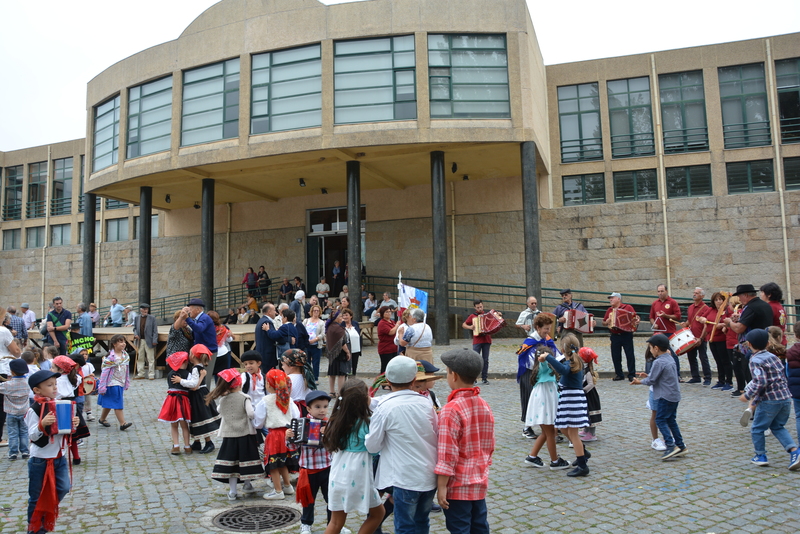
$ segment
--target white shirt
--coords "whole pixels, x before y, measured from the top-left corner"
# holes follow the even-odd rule
[[[408,347],[425,348],[431,347],[433,339],[431,328],[426,323],[416,323],[407,328],[412,332]]]
[[[32,409],[29,409],[25,417],[25,423],[28,429],[30,455],[35,458],[56,458],[61,450],[65,435],[61,434],[54,435],[52,440],[48,440],[48,444],[43,447],[38,447],[34,442],[42,437],[43,433],[39,427],[39,423],[40,419]]]
[[[325,284],[319,283],[316,287],[317,296],[320,298],[327,298],[327,296],[326,292],[330,292],[330,287],[326,282]]]
[[[29,309],[22,314],[23,321],[27,330],[30,330],[36,319],[35,313]]]
[[[345,329],[349,336],[351,353],[361,353],[360,334],[356,330],[354,326]]]
[[[74,387],[70,381],[67,374],[63,374],[56,379],[57,391],[57,400],[76,396],[76,389],[81,383],[82,379],[80,375],[76,375],[77,382]]]
[[[0,326],[0,374],[11,375],[10,368],[10,361],[15,358],[13,356],[7,347],[13,342],[13,337],[11,331],[4,327]]]
[[[412,390],[401,390],[382,397],[378,406],[371,417],[369,432],[365,439],[365,445],[368,451],[374,454],[380,452],[381,456],[375,479],[375,487],[384,488],[391,486],[413,491],[428,491],[437,488],[437,475],[433,472],[437,462],[438,420],[431,401]]]
[[[256,373],[260,375],[260,379],[256,385],[256,383],[251,374],[250,376],[248,393],[246,393],[251,399],[252,404],[255,408],[266,395],[265,386],[265,379],[260,370]],[[243,385],[247,380],[247,376],[245,376],[250,374],[245,371],[240,374]]]
[[[290,401],[286,414],[284,414],[278,409],[274,399],[274,393],[272,397],[266,396],[255,406],[254,413],[253,426],[258,429],[263,428],[277,428],[284,425],[282,423],[301,418],[301,412],[295,403]]]
[[[306,396],[310,390],[306,386],[304,378],[302,374],[291,374],[287,376],[291,380],[292,384],[290,395],[290,398],[294,401],[304,401]]]
[[[527,306],[520,314],[516,322],[517,326],[527,325],[531,327],[527,332],[527,337],[531,338],[535,338],[535,327],[534,329],[533,324],[535,317],[542,311],[540,310],[531,311]]]

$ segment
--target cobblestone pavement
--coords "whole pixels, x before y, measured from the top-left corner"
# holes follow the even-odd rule
[[[773,436],[766,439],[771,466],[759,468],[748,461],[753,454],[749,432],[737,423],[744,405],[723,392],[695,385],[682,385],[683,398],[678,413],[678,421],[690,452],[687,456],[663,463],[650,447],[646,387],[603,379],[599,384],[604,420],[598,427],[599,441],[591,444],[590,476],[571,480],[561,471],[527,468],[522,464],[533,442],[522,437],[517,385],[513,379],[501,378],[481,388],[495,415],[497,445],[491,470],[488,500],[491,531],[501,534],[544,532],[628,533],[679,533],[798,532],[800,474],[787,471],[788,458]],[[233,506],[266,504],[260,495],[230,503],[226,497],[227,487],[210,479],[215,454],[171,457],[168,425],[155,421],[167,387],[163,380],[134,382],[126,395],[126,417],[136,425],[125,432],[91,423],[92,436],[81,449],[85,461],[73,469],[74,489],[63,502],[56,532],[113,534],[138,532],[171,534],[221,532],[209,524],[208,517]],[[23,533],[27,495],[27,463],[1,459],[3,483],[0,487],[0,533]],[[498,340],[493,349],[492,370],[512,372],[515,364],[512,341]],[[360,366],[365,373],[377,370],[377,353],[367,346]],[[433,513],[431,533],[446,533],[442,515]],[[324,507],[318,506],[314,533],[323,532]],[[559,453],[571,461],[574,457],[566,443],[558,445]],[[362,519],[353,513],[347,524],[355,533]],[[440,380],[435,388],[440,398],[446,398],[448,386]],[[299,524],[283,532],[299,532]],[[444,348],[436,347],[437,360]],[[384,532],[394,532],[391,523]]]

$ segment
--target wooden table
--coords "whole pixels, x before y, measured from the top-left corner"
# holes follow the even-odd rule
[[[361,339],[370,341],[372,345],[376,345],[375,338],[375,326],[373,322],[369,321],[363,321],[358,323],[360,328],[361,334]]]

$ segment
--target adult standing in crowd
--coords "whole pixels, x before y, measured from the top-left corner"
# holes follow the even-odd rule
[[[528,296],[526,303],[526,307],[520,314],[516,322],[516,326],[526,331],[527,337],[531,338],[534,337],[535,330],[533,324],[536,317],[542,311],[537,309],[538,302],[535,296]]]
[[[63,301],[61,297],[55,297],[52,302],[53,306],[53,310],[48,313],[46,326],[48,334],[53,344],[58,350],[60,355],[67,355],[68,345],[66,334],[69,332],[72,321],[72,313],[63,308]]]
[[[268,337],[267,330],[272,329],[277,330],[280,326],[280,322],[274,322],[277,314],[275,305],[271,303],[267,303],[262,306],[262,316],[255,325],[255,350],[261,354],[262,360],[262,371],[265,373],[274,368],[278,365],[278,360],[276,344]],[[269,327],[264,326],[269,322]]]
[[[307,293],[306,286],[303,282],[301,278],[299,276],[295,276],[293,280],[293,286],[295,293],[298,291],[303,291],[304,295],[305,294]]]
[[[326,283],[326,279],[323,275],[320,280],[316,287],[316,291],[320,306],[323,307],[327,304],[328,297],[330,292],[330,286]]]
[[[773,282],[770,282],[761,286],[760,291],[760,297],[769,304],[773,312],[773,326],[778,326],[784,333],[782,340],[783,346],[787,345],[787,339],[785,335],[786,327],[786,312],[782,305],[783,297],[782,290],[779,285]]]
[[[25,322],[22,317],[16,316],[16,308],[13,306],[8,306],[7,312],[10,317],[10,325],[14,338],[17,339],[21,348],[26,346],[28,342],[28,335],[26,325],[25,327]]]
[[[341,312],[342,320],[341,326],[344,328],[348,335],[348,344],[351,356],[351,373],[354,377],[357,373],[357,368],[362,348],[361,342],[360,329],[358,322],[354,320],[354,312],[349,308],[343,308]]]
[[[86,305],[83,303],[79,303],[76,309],[76,321],[80,326],[80,335],[86,337],[93,337],[93,322],[89,313],[86,309]]]
[[[489,385],[488,376],[489,358],[492,339],[489,334],[479,333],[481,334],[472,336],[472,344],[473,350],[482,356],[484,364],[481,375],[483,385]],[[475,328],[475,323],[478,316],[484,314],[484,306],[481,299],[475,299],[473,303],[475,312],[466,318],[461,327],[474,332]],[[495,311],[495,315],[499,320],[501,316]]]
[[[639,323],[639,318],[632,306],[627,304],[623,304],[621,294],[617,292],[613,292],[608,298],[611,305],[607,310],[604,316],[603,325],[609,327],[611,344],[611,353],[615,374],[614,381],[624,380],[624,376],[622,366],[622,351],[625,351],[628,374],[628,380],[631,381],[635,378],[635,359],[633,339],[633,331],[626,331],[615,327],[611,322],[611,314],[616,310],[623,310],[634,314],[632,324],[634,332]]]
[[[284,278],[279,290],[280,296],[280,301],[288,303],[293,300],[294,293],[294,289],[288,278]]]
[[[183,310],[177,310],[173,316],[173,323],[170,328],[168,335],[166,347],[166,357],[176,352],[189,352],[194,343],[193,340],[193,333],[186,323]]]
[[[137,347],[137,374],[135,379],[143,379],[147,377],[151,380],[155,380],[156,356],[156,348],[158,341],[158,319],[154,316],[150,315],[150,305],[146,303],[140,303],[140,314],[134,319],[133,331],[134,335],[134,341]],[[148,373],[145,372],[145,367],[147,367]]]
[[[93,328],[98,327],[99,319],[100,319],[98,310],[97,309],[97,305],[94,303],[90,303],[88,312],[91,319]]]
[[[743,307],[739,314],[735,314],[724,320],[726,326],[739,336],[740,345],[748,332],[755,329],[766,329],[773,324],[773,309],[768,303],[760,299],[756,290],[752,284],[742,284],[737,286],[736,291],[732,296],[738,296]],[[750,381],[749,354],[743,352],[743,356],[738,362],[745,381]]]
[[[21,311],[23,320],[25,324],[26,330],[30,330],[33,326],[36,320],[36,316],[34,312],[30,308],[29,303],[22,303],[20,306]]]
[[[651,306],[649,318],[653,331],[663,333],[668,337],[672,336],[677,330],[677,325],[680,321],[681,317],[681,311],[677,302],[669,296],[665,285],[661,284],[657,286],[658,297]],[[680,376],[680,360],[676,354],[670,349],[678,371],[679,382],[683,382]]]
[[[182,310],[187,324],[193,331],[193,345],[201,344],[206,346],[211,353],[211,357],[208,367],[209,371],[206,376],[206,386],[211,390],[211,382],[214,375],[213,371],[216,363],[217,353],[216,329],[212,320],[205,312],[205,305],[202,299],[194,298],[189,301],[188,306]]]
[[[706,317],[709,307],[703,300],[705,293],[704,289],[700,287],[696,287],[693,292],[693,303],[687,308],[687,321],[680,325],[685,328],[688,327],[698,342],[692,349],[687,352],[687,356],[690,366],[691,378],[687,383],[692,384],[701,383],[697,359],[699,354],[700,362],[703,374],[702,383],[705,386],[711,385],[711,370],[709,364],[707,352],[707,342],[703,333],[704,325],[700,318]]]
[[[304,303],[305,301],[305,291],[301,289],[296,291],[294,298],[290,305],[290,309],[295,313],[296,320],[300,322],[304,321],[306,316]]]
[[[11,331],[5,328],[0,328],[0,375],[3,379],[7,379],[10,375],[10,362],[14,359],[19,358],[22,350],[14,340]],[[0,413],[0,439],[2,436],[6,418],[6,414],[3,409]],[[7,309],[0,307],[0,317],[5,317]],[[8,446],[8,440],[0,440],[0,446]],[[4,395],[0,394],[0,404],[4,403]]]
[[[343,279],[343,275],[339,260],[334,260],[332,271],[332,294],[335,296],[339,295],[344,284]]]
[[[115,327],[119,327],[123,326],[124,322],[123,313],[125,309],[121,304],[119,304],[117,298],[111,298],[111,306],[109,311],[103,319],[109,319],[110,317],[111,322],[110,326]]]
[[[309,310],[309,315],[303,323],[308,333],[309,337],[307,353],[310,359],[315,379],[319,381],[319,371],[322,347],[324,347],[325,333],[325,322],[321,319],[322,309],[318,304],[312,304]]]
[[[570,288],[559,291],[563,302],[557,306],[553,312],[557,319],[558,327],[557,334],[559,339],[568,333],[574,334],[578,339],[581,346],[583,346],[583,333],[574,329],[569,329],[565,327],[566,321],[565,313],[569,310],[577,310],[587,314],[585,307],[580,303],[573,301],[573,296]]]
[[[257,274],[258,284],[258,290],[259,296],[263,299],[268,297],[271,284],[271,280],[263,265],[261,265]]]
[[[257,290],[258,286],[258,277],[252,267],[248,267],[246,272],[241,283],[246,286],[247,292],[250,294],[255,294]]]
[[[725,309],[720,308],[727,300],[721,292],[715,292],[711,298],[711,304],[706,311],[705,317],[699,316],[698,320],[706,326],[706,337],[708,341],[709,349],[715,361],[718,373],[718,382],[710,389],[720,389],[724,391],[731,391],[733,381],[732,360],[729,356],[726,344],[726,329],[722,323],[723,319],[731,316],[731,309],[726,305]],[[706,324],[709,322],[715,323],[719,318],[719,325]]]
[[[397,347],[394,342],[394,338],[400,323],[396,323],[392,319],[392,309],[388,306],[381,306],[378,311],[380,318],[378,325],[378,350],[380,361],[380,374],[384,373],[388,362],[397,355]]]
[[[405,347],[405,354],[417,362],[423,360],[433,364],[433,354],[432,349],[433,337],[431,327],[425,323],[425,314],[420,308],[415,308],[410,310],[408,317],[407,324],[403,337],[399,342],[402,347]]]

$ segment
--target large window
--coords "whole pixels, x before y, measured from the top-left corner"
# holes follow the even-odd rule
[[[23,165],[9,167],[5,168],[5,198],[2,215],[4,220],[21,220],[23,199]]]
[[[705,108],[703,78],[702,71],[687,72],[659,75],[659,82],[661,109],[663,128],[664,152],[669,153],[675,153],[708,150],[708,134]]]
[[[658,198],[657,176],[655,169],[647,169],[645,170],[627,171],[617,172],[613,173],[615,201],[620,202],[642,200],[652,200]]]
[[[51,215],[62,215],[71,213],[72,199],[73,157],[68,158],[58,159],[53,161],[54,174],[53,179],[53,193],[51,201]]]
[[[50,246],[62,246],[69,245],[71,240],[71,225],[69,224],[51,225],[51,237]]]
[[[800,143],[800,58],[776,61],[776,69],[779,109],[780,117],[781,137],[782,143]]]
[[[116,96],[95,108],[94,129],[93,162],[93,172],[106,168],[118,162],[120,103],[120,95]]]
[[[21,229],[12,229],[10,230],[3,230],[3,250],[13,250],[20,249],[21,245]]]
[[[181,142],[182,146],[192,145],[225,139],[239,137],[239,82],[240,62],[238,57],[227,61],[184,72],[183,83],[182,132]]]
[[[724,138],[724,145],[726,149],[767,145],[771,143],[765,80],[764,63],[719,68],[719,78]]]
[[[673,198],[704,196],[708,196],[712,195],[711,172],[710,165],[699,165],[697,166],[676,167],[666,169],[666,178],[667,198]]]
[[[251,115],[251,134],[258,134],[267,132],[316,127],[321,126],[321,59],[320,44],[310,46],[256,55],[252,56],[252,92]]]
[[[151,217],[151,238],[158,238],[158,215],[154,213]],[[139,230],[140,216],[135,216],[133,229],[134,233],[134,240],[139,239],[139,235],[140,229]]]
[[[26,229],[26,248],[40,248],[45,246],[45,226],[40,226],[38,227],[30,227]]]
[[[562,177],[563,195],[563,203],[565,206],[601,203],[605,203],[605,181],[604,176],[601,172],[600,174],[593,174],[569,176]]]
[[[505,35],[428,35],[429,76],[430,82],[430,118],[510,118],[510,102],[508,78],[508,63]]]
[[[800,157],[793,158],[784,158],[784,172],[785,188],[788,190],[795,190],[800,189]]]
[[[654,154],[654,140],[652,120],[649,77],[645,77],[611,81],[607,82],[610,120],[612,157],[628,157],[650,155]]]
[[[169,150],[171,145],[172,91],[172,75],[152,82],[131,88],[129,92],[128,117],[127,152],[127,158],[131,158]]]
[[[729,194],[735,194],[755,192],[774,191],[773,163],[771,159],[755,161],[727,163],[726,168]]]
[[[28,197],[26,207],[26,217],[31,218],[45,217],[48,175],[47,177],[47,161],[29,164]]]
[[[336,42],[334,64],[334,120],[336,124],[416,119],[415,56],[413,35],[387,38]]]
[[[602,150],[599,95],[597,82],[585,84],[557,87],[558,99],[562,162],[567,163],[572,162],[602,159],[603,155]]]
[[[112,219],[106,220],[106,230],[105,241],[110,242],[125,241],[129,239],[128,230],[128,218],[122,218],[118,219]]]

